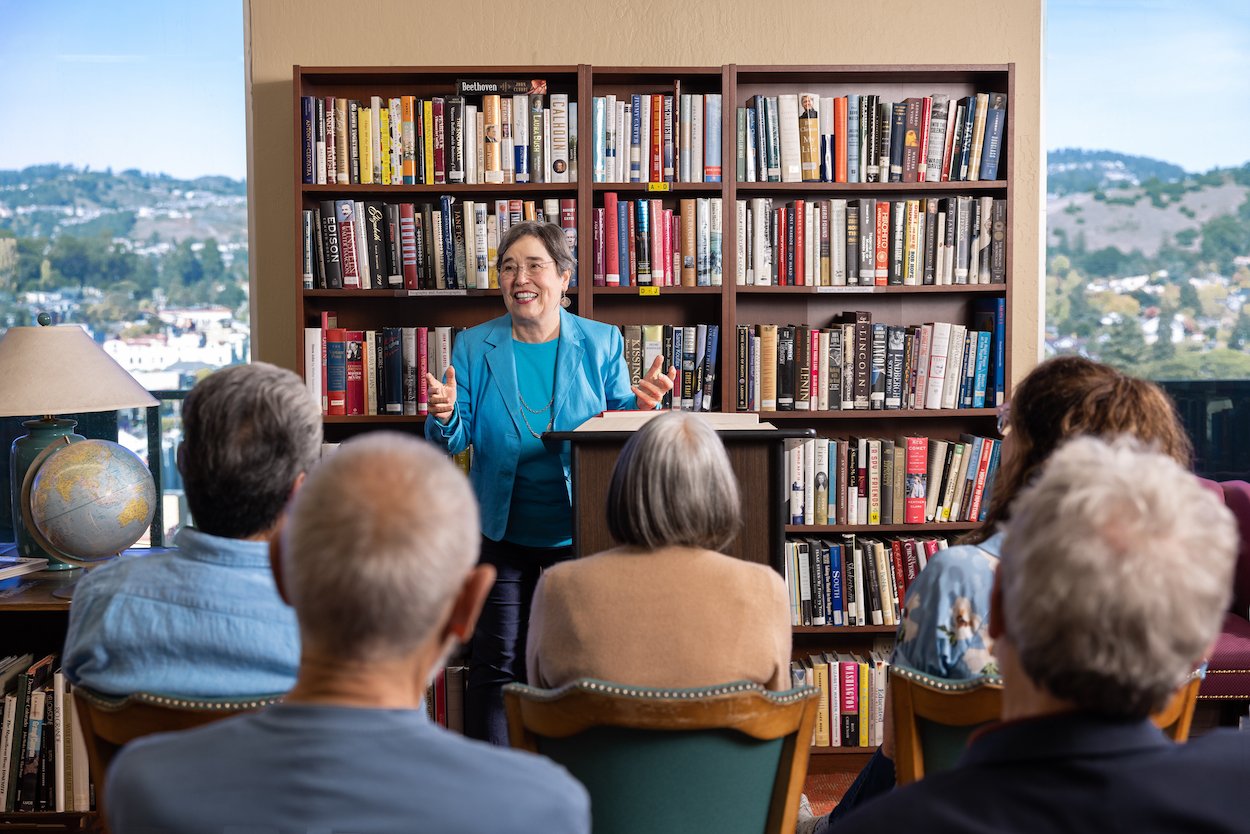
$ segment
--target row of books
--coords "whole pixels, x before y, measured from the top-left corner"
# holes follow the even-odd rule
[[[809,538],[787,539],[785,546],[785,579],[790,600],[792,625],[798,627],[816,626],[847,627],[877,625],[898,625],[902,620],[902,609],[907,589],[935,552],[949,546],[943,537],[903,537],[881,538],[844,534],[836,538]]]
[[[947,285],[1006,283],[1006,200],[966,195],[941,198],[793,200],[782,203],[766,197],[736,201],[737,246],[736,283],[742,285],[834,286]]]
[[[444,194],[437,202],[389,203],[380,201],[326,200],[303,212],[302,255],[302,284],[305,289],[358,289],[411,290],[498,288],[496,257],[498,244],[512,224],[527,220],[560,224],[575,256],[577,247],[576,200],[569,198],[549,198],[541,200],[500,199],[487,202],[458,199]],[[576,269],[569,282],[576,286]]]
[[[873,323],[867,311],[840,313],[828,327],[765,324],[736,326],[737,367],[735,408],[740,411],[805,411],[984,408],[1000,405],[1003,400],[1005,351],[1000,305],[994,313],[976,312],[971,326],[941,322],[905,326]]]
[[[0,659],[0,686],[3,692],[3,721],[0,733],[0,810],[7,812],[41,811],[58,812],[91,810],[92,802],[89,768],[84,734],[76,715],[71,687],[58,667],[56,655],[47,655],[36,662],[31,654]]]
[[[722,198],[681,198],[679,211],[666,208],[660,199],[619,200],[615,192],[604,194],[604,207],[593,209],[593,286],[721,286],[723,281],[722,240]]]
[[[722,98],[720,94],[682,94],[678,80],[673,94],[632,94],[597,96],[592,99],[592,142],[593,182],[720,182],[722,178],[721,122]]]
[[[791,662],[791,681],[795,686],[812,685],[821,692],[813,732],[812,745],[818,747],[874,747],[882,744],[884,736],[885,696],[891,650],[888,640],[874,641],[872,650],[862,653],[834,652],[818,653]]]
[[[379,184],[383,185],[576,182],[577,104],[564,93],[547,93],[545,81],[520,82],[525,91],[514,94],[485,94],[479,98],[460,94],[424,99],[412,95],[372,96],[359,101],[331,96],[301,96],[302,148],[302,181],[307,184]]]
[[[890,103],[871,93],[825,98],[816,93],[805,93],[754,96],[736,112],[737,140],[737,174],[739,182],[830,182],[847,183],[968,181],[997,180],[1006,118],[1007,95],[1002,93],[981,93],[954,100],[942,93]]]
[[[425,693],[424,703],[429,720],[446,728],[460,733],[464,733],[464,707],[468,668],[461,665],[449,665],[438,672]]]
[[[379,330],[357,330],[338,327],[336,313],[324,312],[321,327],[306,327],[304,331],[304,363],[305,381],[310,393],[321,405],[323,414],[334,416],[423,415],[428,413],[428,372],[441,380],[450,361],[455,335],[461,329],[448,326],[385,327]]]
[[[673,366],[680,370],[672,390],[666,394],[662,407],[677,410],[712,412],[717,380],[716,358],[719,347],[719,324],[702,324],[682,326],[646,324],[642,325],[623,325],[624,355],[632,383],[637,384],[639,380],[651,367],[657,357],[663,357],[662,369],[667,373]]]
[[[909,435],[895,440],[865,437],[830,438],[822,437],[786,440],[787,469],[790,488],[788,508],[790,525],[887,525],[935,522],[980,522],[986,518],[999,465],[1001,440],[962,433],[957,441]]]

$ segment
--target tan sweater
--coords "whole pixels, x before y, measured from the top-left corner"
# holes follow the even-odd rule
[[[552,689],[583,676],[641,686],[695,687],[748,679],[774,690],[788,689],[791,637],[789,602],[783,579],[771,568],[702,549],[668,548],[653,552],[620,548],[555,566],[539,580],[533,604],[526,651],[529,684]]]

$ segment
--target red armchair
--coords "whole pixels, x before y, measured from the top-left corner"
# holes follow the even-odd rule
[[[1199,691],[1198,699],[1207,700],[1235,700],[1250,701],[1250,600],[1250,484],[1245,481],[1229,481],[1221,483],[1204,480],[1204,485],[1221,493],[1227,507],[1233,512],[1238,524],[1240,536],[1240,547],[1234,578],[1234,590],[1231,608],[1225,615],[1224,625],[1209,660],[1206,676]]]

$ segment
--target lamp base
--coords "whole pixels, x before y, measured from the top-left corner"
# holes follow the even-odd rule
[[[77,421],[63,418],[43,417],[22,422],[29,434],[18,438],[12,443],[10,459],[10,481],[12,492],[12,505],[15,539],[19,555],[26,557],[40,557],[49,559],[47,570],[75,570],[76,566],[63,562],[36,544],[24,525],[21,504],[22,485],[30,465],[48,446],[64,438],[72,442],[83,441],[83,437],[74,433]]]

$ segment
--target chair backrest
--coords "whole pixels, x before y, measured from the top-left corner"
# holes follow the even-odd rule
[[[809,753],[819,694],[813,687],[771,693],[755,683],[741,682],[696,689],[635,688],[583,678],[558,690],[540,690],[517,683],[503,689],[512,746],[548,756],[568,769],[589,790],[595,834],[637,834],[666,831],[715,831],[719,834],[793,832]]]
[[[901,785],[915,781],[930,773],[948,769],[956,763],[972,733],[980,727],[998,720],[1001,713],[1003,685],[997,676],[958,681],[944,680],[893,665],[890,669],[891,707],[894,725],[896,781]],[[1189,734],[1201,678],[1196,672],[1176,692],[1165,707],[1151,716],[1151,721],[1175,742],[1185,742]]]
[[[999,719],[1002,705],[1002,683],[999,677],[982,677],[961,681],[940,679],[896,666],[890,666],[890,694],[895,743],[896,782],[901,785],[916,781],[926,774],[952,768],[962,752],[970,735],[978,728]]]
[[[87,750],[91,781],[100,818],[104,820],[105,777],[111,761],[123,745],[137,738],[151,734],[189,729],[240,713],[255,710],[282,700],[282,694],[230,699],[187,699],[148,693],[137,693],[120,697],[107,695],[82,687],[74,687],[73,694],[77,718],[81,726]]]
[[[1151,716],[1152,722],[1174,741],[1179,742],[1187,741],[1192,723],[1197,698],[1202,679],[1200,673],[1195,672],[1176,692],[1165,707]]]

